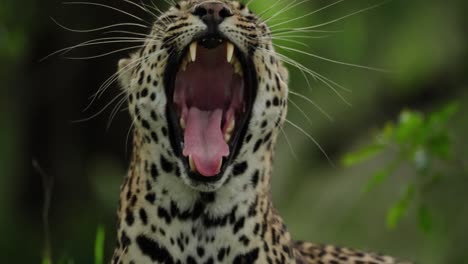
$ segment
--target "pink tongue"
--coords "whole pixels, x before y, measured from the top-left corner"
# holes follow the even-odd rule
[[[216,176],[220,171],[220,166],[223,157],[229,156],[229,148],[224,139],[223,133],[221,129],[221,124],[223,113],[221,109],[219,109],[212,111],[202,111],[197,108],[191,107],[186,116],[186,126],[184,138],[185,146],[184,145],[183,155],[188,157],[191,156],[199,173],[204,176]]]

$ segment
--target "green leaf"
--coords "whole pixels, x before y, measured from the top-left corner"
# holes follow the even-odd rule
[[[395,133],[397,142],[400,144],[405,144],[413,146],[421,144],[421,142],[424,142],[426,132],[424,118],[422,114],[418,112],[405,110],[401,113],[398,125]]]
[[[431,214],[427,206],[421,205],[418,212],[418,218],[419,226],[425,233],[429,233],[431,231],[432,227],[432,218]]]
[[[60,264],[73,264],[73,259],[67,254],[69,253],[64,252],[60,257],[55,263]]]
[[[95,247],[94,251],[95,255],[95,264],[103,264],[104,254],[104,247],[105,235],[105,231],[103,227],[101,225],[97,230],[95,242]]]
[[[371,180],[369,180],[363,191],[365,192],[363,193],[368,193],[374,189],[376,187],[381,184],[382,184],[383,181],[387,179],[389,175],[393,172],[396,167],[397,166],[393,163],[391,164],[385,168],[378,171],[374,174]]]
[[[369,159],[377,154],[383,150],[384,148],[382,145],[378,144],[375,144],[368,146],[356,151],[355,152],[346,154],[342,159],[341,162],[344,166],[348,167],[356,164]]]
[[[459,105],[457,102],[453,102],[437,111],[433,112],[429,117],[429,122],[432,126],[443,125],[449,121],[451,117],[459,111]]]
[[[429,142],[427,143],[427,147],[431,154],[441,159],[449,159],[452,155],[452,142],[450,137],[447,132],[442,132],[430,138]]]
[[[421,189],[422,192],[426,192],[430,191],[434,188],[441,182],[444,177],[444,175],[440,172],[435,172],[422,184]]]
[[[380,138],[381,138],[385,141],[389,141],[393,139],[394,136],[395,126],[393,122],[387,122],[382,130],[380,134]]]
[[[52,262],[49,258],[45,257],[42,259],[42,260],[41,264],[52,264]]]
[[[413,199],[414,198],[415,188],[414,184],[409,184],[411,185],[408,185],[404,195],[392,206],[387,213],[387,227],[390,229],[395,229],[398,224],[407,211],[410,203]]]

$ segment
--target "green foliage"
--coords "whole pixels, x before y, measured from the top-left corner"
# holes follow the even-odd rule
[[[346,166],[351,166],[355,164],[359,163],[372,157],[377,154],[382,150],[383,150],[383,146],[380,144],[373,144],[371,145],[363,148],[351,154],[347,155],[343,158],[342,163]]]
[[[105,230],[103,226],[99,226],[96,233],[94,248],[94,254],[95,264],[104,264],[105,239]],[[63,257],[59,258],[57,262],[53,262],[51,257],[49,257],[47,253],[43,258],[41,262],[41,264],[51,264],[55,263],[62,264],[74,264],[74,260],[66,256],[61,256]]]
[[[417,111],[404,110],[400,115],[397,123],[389,122],[368,146],[344,156],[341,163],[345,166],[351,166],[370,159],[384,150],[395,152],[395,158],[382,169],[378,170],[368,182],[364,189],[366,193],[383,183],[394,171],[405,164],[409,164],[415,170],[414,177],[408,180],[403,194],[388,211],[386,222],[388,229],[394,229],[410,208],[412,204],[416,203],[418,207],[418,222],[421,229],[426,232],[431,231],[432,219],[430,210],[423,200],[424,192],[445,174],[438,165],[451,163],[454,157],[453,148],[453,143],[448,127],[449,119],[458,111],[457,103],[452,103],[439,110],[427,115]]]
[[[52,264],[52,262],[49,258],[45,257],[44,257],[41,263],[42,264]]]
[[[103,227],[101,225],[98,229],[96,234],[94,254],[95,254],[95,264],[103,264],[104,262],[104,247],[105,235],[105,231]]]
[[[397,225],[400,220],[404,215],[407,211],[409,206],[413,199],[415,194],[415,188],[414,184],[409,184],[411,185],[408,185],[406,190],[404,194],[389,210],[387,214],[387,227],[391,229],[394,229]]]

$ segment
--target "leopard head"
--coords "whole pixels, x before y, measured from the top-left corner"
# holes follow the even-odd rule
[[[157,153],[164,155],[165,162],[175,164],[176,175],[192,188],[201,191],[216,191],[234,175],[243,173],[245,168],[235,165],[241,162],[260,163],[267,159],[263,153],[272,152],[278,131],[285,118],[286,112],[288,74],[274,50],[269,29],[264,21],[253,13],[244,5],[236,1],[220,0],[192,0],[180,2],[161,15],[154,23],[142,49],[119,62],[119,79],[128,95],[129,107],[136,131],[140,135],[141,143],[147,145]]]

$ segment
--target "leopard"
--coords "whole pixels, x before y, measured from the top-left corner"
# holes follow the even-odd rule
[[[128,109],[134,126],[132,143],[133,147],[128,173],[121,187],[117,218],[117,240],[111,264],[163,263],[168,264],[258,263],[311,264],[395,264],[411,263],[389,256],[330,245],[323,245],[293,240],[283,220],[273,205],[270,186],[277,137],[285,121],[287,112],[289,73],[282,59],[275,50],[272,41],[272,33],[265,20],[251,10],[247,4],[232,0],[183,0],[173,4],[155,19],[142,47],[119,61],[118,80],[127,97]]]

